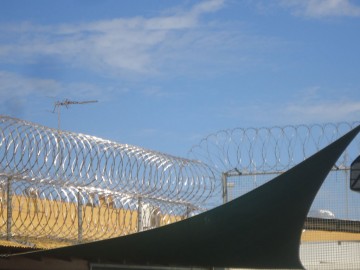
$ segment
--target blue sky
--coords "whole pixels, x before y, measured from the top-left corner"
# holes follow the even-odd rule
[[[98,100],[98,103],[61,108],[61,128],[185,157],[190,148],[208,134],[223,129],[239,127],[254,127],[293,124],[353,121],[360,119],[360,1],[340,0],[243,0],[175,1],[159,0],[149,1],[81,0],[75,1],[14,0],[1,2],[0,15],[0,113],[57,128],[57,115],[53,114],[54,102],[66,99],[75,101]]]

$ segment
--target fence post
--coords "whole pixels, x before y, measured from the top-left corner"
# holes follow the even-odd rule
[[[228,171],[222,173],[222,182],[223,192],[222,196],[223,198],[223,202],[224,204],[228,202],[229,198],[228,197],[228,187],[233,187],[233,185],[230,185],[228,182],[228,178],[231,177],[241,176],[242,174],[242,172],[238,170],[235,166],[235,168]]]
[[[138,197],[138,232],[142,231],[143,230],[142,217],[142,206],[141,197]]]
[[[7,230],[6,237],[9,241],[12,236],[12,198],[11,182],[12,178],[13,177],[9,176],[7,178]]]
[[[83,230],[83,220],[82,215],[83,213],[82,208],[82,202],[81,198],[80,191],[79,189],[77,194],[78,208],[78,214],[77,212],[78,218],[78,241],[79,243],[82,242]]]
[[[224,204],[228,202],[228,197],[227,180],[227,172],[223,172],[222,175],[222,192],[223,202]]]

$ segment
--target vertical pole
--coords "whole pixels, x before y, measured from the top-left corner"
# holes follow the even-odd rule
[[[77,212],[78,218],[78,241],[79,243],[82,242],[83,228],[83,220],[82,218],[83,214],[82,207],[82,203],[80,191],[79,189],[77,198],[78,202],[78,214]]]
[[[186,218],[189,218],[191,211],[191,209],[188,204],[186,207]]]
[[[12,196],[11,183],[12,177],[10,176],[6,179],[8,180],[7,183],[7,240],[11,240],[10,239],[12,235],[11,230],[12,232]]]
[[[60,112],[61,114],[60,109],[61,109],[59,105],[57,108],[58,118],[58,130],[60,130],[60,119],[61,121]]]
[[[227,181],[227,173],[222,173],[222,178],[223,194],[223,202],[224,204],[228,202],[228,196]]]
[[[138,200],[138,232],[142,231],[143,230],[142,217],[142,206],[141,197],[139,197]]]
[[[346,205],[345,214],[347,221],[349,218],[349,197],[348,199],[349,188],[347,187],[351,186],[349,184],[350,179],[349,170],[346,169],[344,170],[345,174],[345,199]],[[344,161],[345,167],[350,167],[350,163],[348,166],[348,153],[347,148],[344,153]]]

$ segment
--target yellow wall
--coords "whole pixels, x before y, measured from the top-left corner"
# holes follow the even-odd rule
[[[315,242],[336,241],[360,241],[360,233],[352,233],[340,232],[322,231],[310,230],[306,230],[302,233],[301,240],[303,242]]]
[[[76,203],[68,203],[60,201],[34,198],[29,198],[24,196],[14,195],[12,198],[12,216],[11,233],[13,238],[20,239],[34,243],[42,247],[51,247],[67,245],[78,241],[79,233],[82,241],[89,241],[109,238],[134,233],[138,231],[138,211],[134,210],[112,207],[106,204],[101,204],[98,206],[82,206],[82,230],[79,230],[78,208]],[[3,199],[1,203],[0,212],[0,235],[5,239],[7,235],[7,201]],[[180,216],[160,215],[160,226],[184,219]]]

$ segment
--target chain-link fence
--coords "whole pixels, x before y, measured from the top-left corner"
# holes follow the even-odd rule
[[[97,240],[134,233],[163,225],[183,219],[202,211],[207,200],[218,187],[211,170],[204,163],[176,157],[130,145],[121,144],[86,135],[67,132],[0,115],[0,238],[21,243],[31,247],[50,247],[80,242]]]
[[[212,167],[217,178],[222,180],[223,186],[222,202],[229,201],[246,193],[262,185],[327,145],[360,123],[355,123],[344,123],[316,125],[307,125],[261,128],[239,128],[220,131],[210,135],[202,140],[190,150],[189,156],[203,161]],[[360,269],[360,194],[349,190],[350,164],[360,153],[360,140],[359,135],[336,163],[316,197],[306,220],[301,240],[300,255],[302,262],[307,269]],[[213,203],[221,203],[215,199]]]

